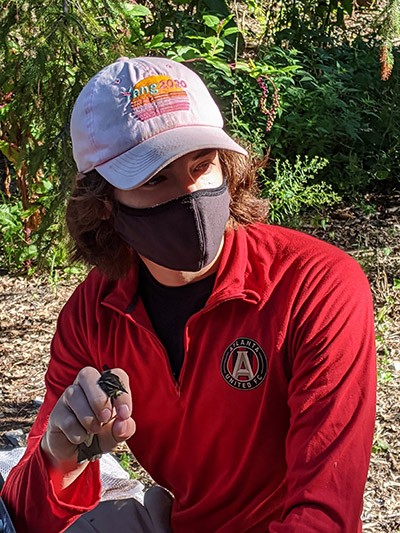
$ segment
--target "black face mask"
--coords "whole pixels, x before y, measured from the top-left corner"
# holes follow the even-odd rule
[[[115,228],[125,242],[131,246],[139,254],[162,266],[179,271],[198,271],[209,264],[216,256],[228,221],[230,197],[225,180],[219,188],[199,190],[158,205],[148,208],[132,208],[120,203],[118,209],[115,213]]]

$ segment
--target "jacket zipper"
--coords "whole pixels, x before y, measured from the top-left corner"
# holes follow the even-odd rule
[[[121,310],[114,306],[107,303],[102,303],[107,307],[112,309],[133,323],[137,327],[145,331],[159,346],[164,356],[170,378],[172,381],[176,394],[180,399],[181,393],[181,387],[186,368],[187,360],[187,340],[188,328],[192,321],[214,309],[221,303],[223,303],[237,299],[242,299],[252,303],[256,303],[254,299],[246,297],[246,293],[244,292],[224,298],[222,297],[218,297],[214,299],[202,309],[190,317],[185,325],[184,334],[184,359],[179,378],[177,381],[173,375],[168,354],[165,348],[156,334],[135,320],[131,315],[121,311]]]

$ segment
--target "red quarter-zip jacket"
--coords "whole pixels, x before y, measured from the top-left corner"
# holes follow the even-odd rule
[[[137,292],[137,273],[135,268],[125,280],[110,281],[95,269],[76,290],[61,312],[51,350],[51,359],[46,376],[47,395],[30,435],[27,453],[9,477],[2,493],[19,533],[60,532],[80,514],[96,506],[100,493],[98,464],[90,464],[76,481],[73,499],[67,502],[59,500],[53,491],[39,443],[54,404],[83,366],[122,368],[129,374],[137,432],[127,443],[138,460],[158,483],[168,488],[175,496],[170,523],[174,533],[354,533],[360,530],[360,517],[374,427],[376,375],[372,302],[368,283],[358,264],[339,249],[295,231],[259,224],[228,232],[213,291],[204,308],[189,319],[184,332],[185,358],[179,382],[173,380],[166,351],[153,330]]]

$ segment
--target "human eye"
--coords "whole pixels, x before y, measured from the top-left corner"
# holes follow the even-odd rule
[[[193,167],[192,172],[194,175],[198,175],[205,174],[213,170],[217,161],[217,151],[214,149],[208,150],[202,152],[196,161],[193,162]]]
[[[207,173],[211,171],[213,169],[214,165],[214,158],[212,157],[208,157],[197,163],[196,164],[192,171],[194,175],[198,175]]]
[[[151,188],[161,184],[162,183],[167,180],[167,177],[165,175],[161,174],[157,174],[151,178],[145,183],[140,187],[143,188]]]
[[[199,164],[195,166],[194,172],[206,172],[212,164],[212,162],[211,161],[207,161]]]

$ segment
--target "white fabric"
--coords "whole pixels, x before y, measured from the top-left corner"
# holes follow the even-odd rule
[[[9,450],[0,450],[0,473],[5,481],[8,475],[13,467],[17,464],[23,455],[25,451],[26,447],[19,447]]]
[[[102,486],[101,501],[130,498],[131,496],[143,504],[144,492],[144,487],[139,481],[130,479],[129,473],[123,469],[115,458],[110,454],[104,454],[100,460],[100,474]]]
[[[139,481],[130,479],[129,473],[122,468],[116,459],[110,454],[104,454],[100,460],[100,473],[102,488],[101,497],[101,501],[123,499],[132,497],[142,503],[144,496],[143,486]],[[7,478],[12,468],[19,462],[25,451],[25,447],[18,447],[10,450],[0,450],[0,472],[4,479]]]

